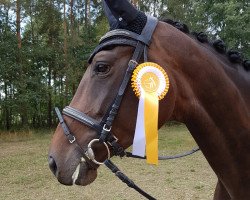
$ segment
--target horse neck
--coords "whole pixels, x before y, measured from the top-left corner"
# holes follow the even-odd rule
[[[250,138],[250,115],[247,100],[243,96],[237,86],[228,75],[224,69],[224,63],[210,51],[188,36],[165,24],[159,24],[154,36],[154,41],[151,48],[150,54],[153,61],[157,62],[166,69],[170,77],[170,90],[172,94],[168,99],[175,98],[174,108],[171,119],[185,123],[207,159],[211,166],[233,196],[236,188],[241,191],[240,185],[240,181],[248,179],[247,186],[250,189],[250,176],[247,172],[250,166],[250,160],[248,154]],[[245,170],[246,173],[240,173],[240,170]]]

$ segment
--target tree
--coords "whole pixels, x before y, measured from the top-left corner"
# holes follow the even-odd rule
[[[215,37],[219,37],[226,41],[226,42],[230,48],[234,48],[239,49],[247,56],[245,57],[250,57],[250,48],[249,50],[250,40],[250,7],[249,9],[250,2],[243,0],[235,1],[237,0],[223,1],[216,1],[212,0],[208,2],[204,1],[204,5],[203,9],[205,13],[206,12],[209,19],[208,24],[211,29],[210,31]]]
[[[243,0],[217,1],[213,0],[207,1],[203,0],[199,1],[189,0],[169,0],[167,1],[163,0],[158,2],[160,6],[159,11],[159,15],[174,19],[185,23],[190,26],[191,29],[197,31],[204,31],[208,33],[212,38],[220,38],[224,40],[228,44],[229,48],[233,48],[238,49],[243,52],[246,56],[244,57],[250,57],[249,43],[250,37],[250,21],[249,14],[250,16],[249,2]]]
[[[16,72],[18,69],[16,62],[17,48],[16,32],[13,28],[14,22],[9,16],[10,11],[13,6],[12,2],[8,1],[3,3],[0,8],[1,12],[0,19],[0,44],[1,42],[0,49],[0,85],[1,99],[0,106],[1,110],[2,126],[3,127],[8,130],[10,129],[14,119],[12,115],[17,105],[15,101],[14,96],[16,92],[15,85],[15,80],[18,78]]]
[[[0,2],[0,120],[0,128],[11,129],[22,127],[49,127],[54,125],[56,121],[53,109],[54,106],[63,107],[68,104],[75,92],[77,87],[88,64],[87,60],[91,52],[98,43],[99,38],[109,29],[107,21],[102,8],[102,4],[101,0],[42,0],[38,1],[32,0],[5,0]],[[249,47],[250,31],[249,14],[250,16],[249,2],[244,0],[231,0],[227,1],[223,0],[218,1],[212,0],[207,1],[203,0],[198,1],[190,0],[131,0],[131,2],[141,10],[149,14],[164,18],[169,18],[186,23],[193,31],[207,31],[212,38],[220,38],[224,39],[230,48],[238,48],[249,57],[250,53]]]

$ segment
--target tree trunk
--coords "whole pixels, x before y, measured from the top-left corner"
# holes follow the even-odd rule
[[[48,63],[48,106],[47,119],[47,123],[48,127],[52,127],[52,85],[51,87],[52,79],[52,72],[53,62],[55,61],[51,60]],[[48,40],[48,45],[49,47],[53,47],[53,36],[50,32],[48,36],[49,37]]]
[[[153,3],[153,16],[156,17],[156,0],[154,0]]]
[[[47,124],[48,122],[48,127],[51,127],[52,125],[52,98],[51,83],[51,71],[52,71],[51,69],[53,65],[52,66],[52,62],[49,63],[48,74],[48,113],[47,113],[48,115],[47,120],[48,118]]]
[[[34,30],[33,15],[33,2],[32,1],[30,2],[29,11],[30,19],[31,33],[32,44],[34,44],[34,39],[35,41],[34,34]]]
[[[20,22],[21,17],[20,12],[21,14],[21,9],[20,0],[17,0],[16,3],[16,28],[17,38],[18,44],[18,48],[21,49],[21,44],[22,46],[21,39],[21,30],[20,26],[21,28],[20,24],[21,20]]]
[[[81,17],[78,17],[77,20],[77,34],[79,37],[80,33],[80,29],[81,21]],[[78,1],[77,9],[77,13],[80,14],[80,12],[81,2],[80,4],[81,0],[80,2]]]
[[[70,30],[72,35],[73,35],[74,25],[74,14],[73,10],[74,0],[71,0],[70,3]]]
[[[67,26],[66,11],[66,0],[64,0],[64,11],[63,9],[64,16],[63,14],[64,18],[64,21],[63,26],[64,24],[63,28],[64,26],[64,57],[65,61],[64,59],[65,63],[67,61],[66,57],[67,59]]]
[[[64,65],[66,78],[65,79],[65,92],[64,90],[65,94],[64,102],[65,106],[67,102],[68,88],[68,74],[67,76],[68,69],[68,65],[67,61],[68,53],[67,48],[68,50],[67,39],[67,26],[66,9],[66,1],[64,1]],[[71,35],[72,33],[72,24],[73,18],[72,20],[73,16],[73,0],[71,0],[70,5],[71,9],[70,14],[70,19]]]
[[[8,104],[8,92],[7,85],[8,84],[4,83],[4,87],[5,99],[4,109],[5,117],[5,126],[6,130],[10,130],[11,124],[11,119],[10,112]]]
[[[89,0],[85,0],[85,10],[84,8],[85,16],[84,17],[85,21],[85,25],[86,29],[88,26],[88,8]]]
[[[27,103],[24,97],[25,96],[26,86],[25,81],[26,81],[24,69],[22,65],[21,56],[22,39],[21,38],[21,4],[20,0],[17,0],[16,3],[16,32],[18,44],[18,48],[16,60],[19,67],[20,73],[20,80],[19,80],[21,83],[19,88],[20,100],[21,104],[19,108],[20,113],[21,117],[21,122],[23,127],[27,127],[28,125],[28,116],[27,107]]]

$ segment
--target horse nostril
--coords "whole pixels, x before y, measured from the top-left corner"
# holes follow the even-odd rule
[[[57,167],[56,163],[52,156],[49,156],[48,161],[50,169],[53,173],[56,177]]]

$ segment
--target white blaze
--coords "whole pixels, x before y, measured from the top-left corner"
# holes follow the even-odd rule
[[[75,182],[77,179],[79,174],[80,168],[80,163],[79,163],[75,171],[72,176],[73,184],[75,184]]]
[[[82,157],[80,162],[76,168],[76,169],[72,176],[73,184],[75,184],[75,182],[77,179],[79,175],[80,169],[80,165],[81,163],[86,161],[85,158]]]

